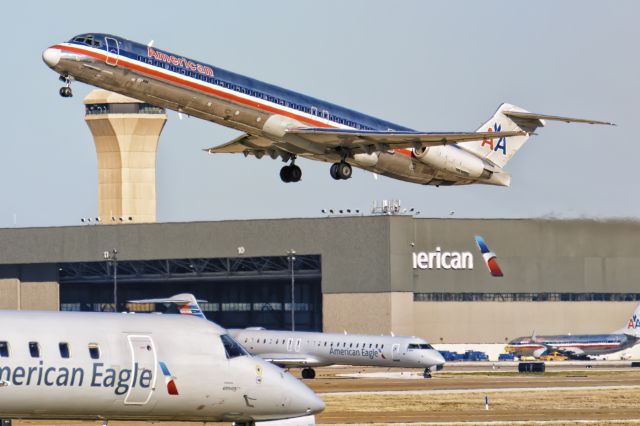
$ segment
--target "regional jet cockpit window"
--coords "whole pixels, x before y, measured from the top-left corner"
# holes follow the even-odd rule
[[[429,344],[409,344],[408,347],[409,350],[416,349],[433,349],[433,347]]]
[[[229,359],[241,356],[249,355],[247,351],[237,342],[230,336],[226,334],[220,336],[226,353],[227,358]]]
[[[96,46],[98,47],[102,45],[101,41],[97,39],[96,38],[95,40],[93,35],[89,34],[90,35],[85,35],[74,37],[71,41],[73,42],[85,44],[91,46]]]

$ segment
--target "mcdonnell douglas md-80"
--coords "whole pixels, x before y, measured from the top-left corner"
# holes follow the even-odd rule
[[[510,186],[510,175],[502,169],[537,128],[545,125],[545,120],[599,124],[612,124],[607,122],[531,113],[510,104],[502,104],[491,118],[475,132],[421,132],[247,77],[195,60],[112,35],[94,33],[79,35],[66,42],[53,45],[42,53],[44,62],[55,71],[66,84],[59,92],[64,97],[71,97],[70,81],[76,80],[239,130],[244,133],[228,143],[208,149],[209,153],[241,153],[261,158],[266,155],[290,163],[279,170],[283,182],[298,182],[303,175],[295,160],[300,157],[332,163],[329,174],[336,180],[351,178],[352,165],[388,177],[425,185],[438,185],[484,184]]]
[[[606,334],[568,335],[557,335],[539,336],[521,337],[512,340],[505,348],[506,352],[511,352],[518,356],[532,355],[536,358],[551,352],[557,352],[572,358],[582,358],[613,353],[630,348],[637,344],[640,339],[640,305],[638,305],[626,324],[623,328],[615,332]]]
[[[233,421],[237,424],[260,424],[265,421],[284,419],[282,424],[297,425],[315,424],[312,416],[324,408],[323,402],[305,385],[285,371],[257,357],[251,356],[219,326],[201,319],[175,315],[57,312],[0,311],[0,419],[102,420],[104,425],[110,420],[192,421],[204,422]]]
[[[302,368],[302,378],[315,379],[314,367],[339,364],[343,365],[415,368],[424,368],[424,377],[430,377],[431,368],[441,369],[445,362],[441,354],[423,339],[417,337],[309,332],[283,331],[267,330],[263,328],[249,328],[245,329],[231,329],[227,331],[250,352],[280,366]],[[132,300],[128,303],[148,304],[153,303],[169,303],[177,305],[180,314],[205,318],[193,294],[185,293],[166,298]]]

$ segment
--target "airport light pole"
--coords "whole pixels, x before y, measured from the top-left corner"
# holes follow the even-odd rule
[[[289,261],[291,273],[291,330],[295,332],[295,281],[294,268],[295,256],[296,252],[292,248],[286,252],[288,261]]]
[[[117,249],[114,248],[110,251],[104,251],[103,254],[104,259],[110,264],[112,268],[113,280],[113,288],[114,308],[114,312],[118,312],[117,303]]]

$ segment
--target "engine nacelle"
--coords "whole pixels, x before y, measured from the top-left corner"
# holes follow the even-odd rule
[[[371,167],[375,166],[378,162],[379,158],[377,153],[372,153],[370,154],[364,153],[353,154],[353,160],[359,165],[365,167]]]
[[[450,146],[433,146],[414,149],[414,155],[422,162],[436,169],[445,171],[462,177],[471,178],[488,178],[492,175],[492,171],[487,168],[483,160],[461,149]]]
[[[538,358],[546,353],[549,350],[545,347],[543,347],[535,350],[532,355],[536,358]]]

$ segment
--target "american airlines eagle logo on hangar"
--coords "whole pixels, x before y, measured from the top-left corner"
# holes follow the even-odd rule
[[[413,269],[432,270],[432,269],[441,270],[470,270],[474,269],[474,261],[473,254],[468,251],[447,251],[438,246],[434,251],[426,252],[422,251],[413,253]],[[502,277],[503,273],[497,261],[497,257],[495,253],[490,251],[487,244],[482,236],[476,235],[475,241],[482,255],[484,261],[493,277]]]

